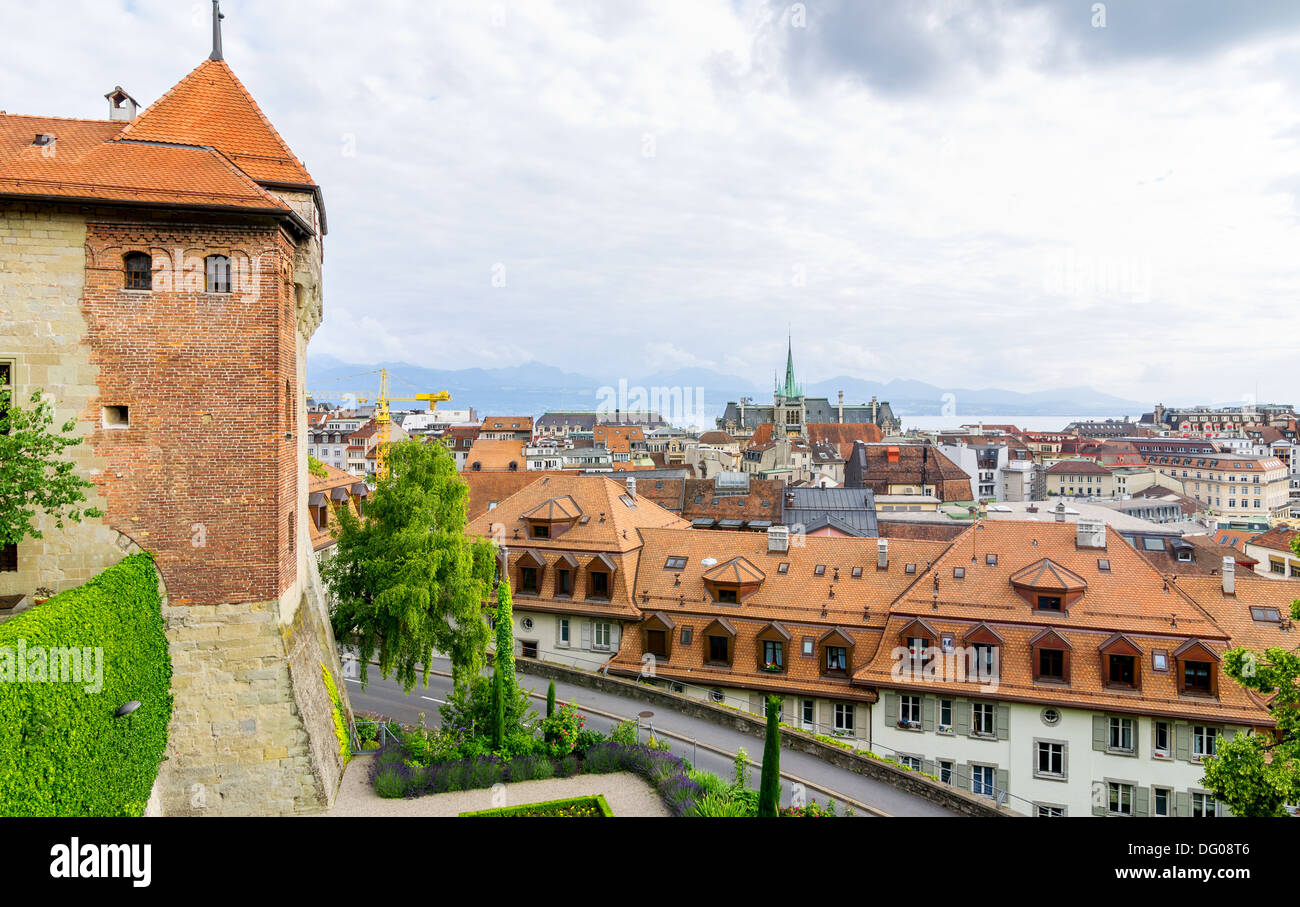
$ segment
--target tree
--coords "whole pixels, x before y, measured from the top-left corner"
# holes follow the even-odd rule
[[[774,817],[778,815],[780,803],[780,744],[779,711],[781,707],[781,696],[769,695],[766,699],[766,734],[761,769],[758,808],[758,815],[762,817],[769,816]]]
[[[512,599],[508,577],[503,576],[497,589],[497,605],[495,622],[496,636],[496,647],[493,672],[493,711],[492,740],[494,749],[501,748],[507,732],[506,704],[514,698],[517,687],[514,664],[514,650]]]
[[[468,488],[457,472],[453,456],[443,445],[406,441],[388,448],[388,475],[379,479],[360,519],[347,508],[339,508],[336,554],[321,569],[334,600],[331,622],[338,639],[354,638],[360,650],[361,683],[366,684],[369,659],[377,652],[382,676],[396,675],[408,693],[415,684],[417,666],[423,666],[423,682],[427,688],[431,660],[435,650],[451,658],[454,687],[463,694],[482,670],[489,631],[482,615],[496,571],[495,549],[491,542],[466,536]]]
[[[68,420],[56,431],[50,430],[54,423],[53,408],[38,389],[30,398],[30,409],[12,402],[11,391],[0,388],[0,546],[20,543],[24,537],[43,538],[42,532],[31,524],[38,513],[52,516],[57,528],[63,529],[66,521],[78,523],[84,518],[98,518],[103,514],[98,508],[81,506],[85,501],[85,493],[94,484],[75,474],[75,464],[61,456],[67,449],[80,445],[84,439],[71,436],[76,426],[75,420]]]
[[[1260,654],[1240,647],[1226,652],[1222,661],[1225,673],[1244,687],[1271,698],[1268,708],[1277,725],[1270,734],[1244,734],[1220,743],[1215,756],[1206,760],[1203,783],[1239,817],[1286,816],[1283,806],[1300,802],[1300,650],[1271,647]],[[1300,621],[1300,600],[1291,605],[1291,619]],[[1293,550],[1300,556],[1300,537],[1290,543]]]
[[[554,680],[550,680],[548,687],[546,706],[546,717],[550,719],[554,715],[556,703],[556,690]]]

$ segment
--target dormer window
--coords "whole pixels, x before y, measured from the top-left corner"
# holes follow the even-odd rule
[[[537,539],[550,539],[550,525],[545,523],[536,523],[531,525],[531,537]]]
[[[1217,696],[1217,685],[1219,656],[1206,645],[1197,640],[1189,640],[1173,652],[1176,668],[1176,676],[1180,693],[1200,695]]]
[[[732,663],[736,633],[734,626],[724,618],[716,618],[704,628],[703,633],[706,639],[706,664],[717,667],[730,667]]]
[[[1082,577],[1048,558],[1044,558],[1012,574],[1010,581],[1017,594],[1032,605],[1035,611],[1064,612],[1087,591],[1087,583]]]
[[[1145,652],[1124,634],[1117,633],[1104,642],[1099,649],[1101,659],[1102,679],[1103,685],[1111,688],[1132,689],[1137,690],[1140,686],[1140,664]]]
[[[1060,596],[1055,596],[1041,595],[1037,597],[1037,610],[1060,611],[1062,606],[1062,600]]]
[[[152,290],[152,259],[149,254],[142,252],[130,252],[123,257],[124,277],[124,289],[131,290],[147,291]]]
[[[611,578],[618,566],[607,556],[603,554],[598,554],[587,564],[587,587],[586,598],[610,600]]]
[[[851,654],[854,647],[854,641],[847,631],[840,628],[833,628],[822,635],[818,641],[822,648],[822,655],[823,674],[835,677],[847,677],[851,669]]]
[[[1054,630],[1049,628],[1041,632],[1030,641],[1034,672],[1033,679],[1037,681],[1068,683],[1070,678],[1071,646],[1067,640]]]
[[[701,576],[706,589],[716,603],[739,604],[759,590],[765,579],[765,574],[744,557],[736,557],[724,563],[712,567]]]

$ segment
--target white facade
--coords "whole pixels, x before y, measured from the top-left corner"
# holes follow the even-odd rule
[[[1005,790],[1004,805],[1025,815],[1038,815],[1043,810],[1062,810],[1065,816],[1114,815],[1193,815],[1193,809],[1206,807],[1202,765],[1195,755],[1196,746],[1212,746],[1211,729],[1221,740],[1245,729],[1240,727],[1116,713],[1101,713],[1079,708],[999,702],[994,699],[923,694],[908,690],[880,689],[881,700],[872,710],[872,739],[878,755],[921,760],[923,770],[975,793],[987,793],[994,799]],[[977,703],[990,705],[994,719],[991,735],[972,735],[976,722],[971,708]],[[913,703],[904,703],[903,696],[919,697],[919,727],[907,730],[899,726],[900,716],[910,715]],[[1164,723],[1164,750],[1156,750],[1157,721]],[[1117,720],[1115,743],[1129,743],[1130,751],[1112,745],[1111,718]],[[952,715],[951,730],[940,732],[940,715]],[[1217,816],[1227,814],[1223,805],[1211,806]],[[993,790],[984,790],[984,779],[993,778]],[[951,703],[949,710],[940,710],[944,700]]]

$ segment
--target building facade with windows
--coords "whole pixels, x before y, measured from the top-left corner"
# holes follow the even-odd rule
[[[1013,810],[1032,815],[1110,815],[1131,816],[1224,814],[1200,785],[1202,758],[1235,733],[1270,727],[1271,718],[1248,693],[1221,674],[1222,654],[1236,641],[1205,603],[1260,626],[1255,635],[1286,638],[1281,620],[1252,621],[1252,611],[1231,596],[1236,579],[1230,561],[1221,577],[1201,577],[1196,597],[1161,573],[1101,523],[982,522],[953,543],[922,580],[893,604],[881,647],[854,680],[877,688],[881,699],[872,716],[872,744],[966,789],[1000,799]]]

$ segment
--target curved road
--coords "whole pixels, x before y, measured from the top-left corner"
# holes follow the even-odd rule
[[[805,784],[805,799],[825,803],[833,797],[841,812],[846,804],[856,804],[854,814],[885,816],[953,816],[952,812],[939,805],[874,779],[834,766],[808,754],[782,748],[782,802],[787,804],[797,784]],[[751,760],[749,785],[757,786],[763,739],[698,718],[656,707],[654,716],[641,722],[653,728],[655,735],[669,743],[672,753],[729,781],[734,775],[733,761],[736,750],[743,747]],[[416,723],[422,711],[430,728],[440,724],[440,707],[451,687],[448,660],[435,658],[428,689],[418,685],[405,695],[397,682],[380,678],[377,667],[371,665],[369,682],[364,692],[358,680],[348,679],[348,691],[355,710],[378,713],[405,723]],[[617,722],[636,717],[639,712],[652,708],[644,703],[556,680],[558,701],[573,701],[592,729],[607,733]],[[531,690],[543,712],[547,680],[520,672],[521,687]],[[650,731],[642,730],[643,741]]]

